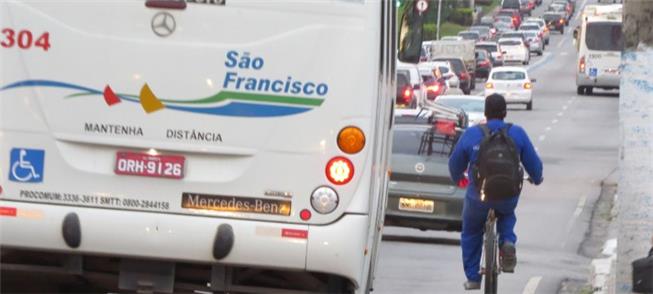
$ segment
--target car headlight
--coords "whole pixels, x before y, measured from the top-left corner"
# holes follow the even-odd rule
[[[326,186],[322,186],[317,188],[311,195],[311,205],[315,211],[321,214],[327,214],[333,212],[337,207],[339,203],[339,197],[337,193],[331,188]]]

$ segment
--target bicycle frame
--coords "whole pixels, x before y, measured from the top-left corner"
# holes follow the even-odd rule
[[[483,274],[485,275],[484,288],[484,293],[489,294],[496,294],[498,286],[498,275],[500,271],[498,259],[498,240],[496,226],[496,217],[494,209],[490,208],[485,226],[485,238],[483,247],[484,261],[484,269]]]

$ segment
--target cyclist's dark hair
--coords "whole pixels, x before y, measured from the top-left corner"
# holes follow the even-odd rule
[[[503,120],[507,114],[507,110],[505,98],[499,94],[493,94],[486,97],[485,104],[485,108],[484,112],[487,120],[494,119],[499,119]]]

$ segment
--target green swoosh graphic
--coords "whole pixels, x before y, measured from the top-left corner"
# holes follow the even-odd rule
[[[185,101],[181,100],[159,99],[160,101],[169,103],[184,104],[198,105],[216,103],[230,99],[235,100],[245,101],[268,102],[308,106],[320,106],[324,101],[324,99],[307,98],[291,96],[283,96],[260,94],[225,91],[221,91],[215,95],[195,100]],[[66,96],[66,98],[72,98],[95,95],[99,94],[85,92],[87,93],[77,93]],[[138,99],[139,97],[135,95],[132,95],[120,93],[117,95]]]

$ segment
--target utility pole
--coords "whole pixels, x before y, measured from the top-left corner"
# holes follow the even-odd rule
[[[440,37],[440,30],[441,16],[442,0],[439,0],[438,4],[437,21],[437,32],[436,37],[439,41]]]
[[[653,25],[653,0],[624,0],[623,15],[624,50],[622,54],[622,70],[620,86],[620,125],[622,140],[620,151],[619,169],[621,176],[618,189],[618,225],[619,229],[616,277],[616,293],[632,293],[632,261],[646,256],[652,245],[653,227],[653,139]]]

